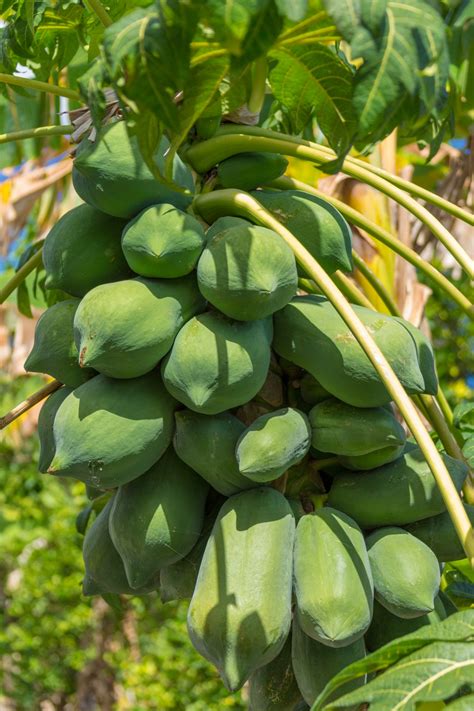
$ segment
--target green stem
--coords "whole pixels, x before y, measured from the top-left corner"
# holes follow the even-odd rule
[[[320,20],[326,19],[328,16],[325,11],[320,11],[298,23],[284,32],[280,35],[279,40],[285,39],[292,36],[299,34],[303,30]]]
[[[108,27],[113,24],[113,20],[103,6],[100,0],[87,0],[87,3],[90,7],[95,13],[104,26],[104,27]]]
[[[347,299],[348,301],[373,310],[373,306],[370,301],[344,273],[338,270],[331,275],[334,282]]]
[[[356,267],[372,287],[392,315],[401,316],[401,313],[385,286],[382,282],[368,266],[364,260],[353,249],[352,254],[353,260]]]
[[[6,300],[14,291],[26,278],[32,271],[42,263],[42,246],[14,275],[4,287],[0,291],[0,304],[3,304]]]
[[[302,140],[284,140],[273,137],[279,134],[258,128],[247,131],[249,127],[229,128],[220,128],[216,136],[206,141],[193,145],[186,153],[187,159],[198,173],[206,172],[220,161],[237,153],[247,151],[276,152],[320,164],[326,163],[331,156],[319,146]],[[360,167],[345,160],[342,167],[343,172],[377,189],[404,207],[429,228],[432,233],[446,248],[458,262],[469,276],[474,276],[474,267],[472,261],[465,251],[444,226],[425,208],[404,192],[384,179],[372,173],[369,169]],[[252,130],[256,131],[257,135],[252,134]]]
[[[70,134],[74,131],[74,127],[71,125],[63,125],[59,126],[55,125],[56,126],[44,126],[1,134],[0,135],[0,144],[32,138],[45,137],[59,135],[66,135]]]
[[[285,38],[278,42],[277,46],[283,46],[283,47],[315,39],[319,41],[321,37],[328,36],[333,36],[337,30],[336,25],[328,25],[328,26],[321,28],[317,30],[311,31],[289,38]]]
[[[474,314],[474,308],[470,301],[439,271],[410,248],[397,239],[389,232],[368,219],[361,213],[337,199],[322,192],[303,182],[285,176],[269,183],[270,187],[281,189],[288,189],[292,188],[302,190],[325,200],[336,207],[347,219],[351,223],[362,229],[369,234],[376,240],[387,246],[422,272],[456,302],[465,313],[472,318]]]
[[[263,106],[265,95],[267,71],[267,60],[266,55],[258,59],[253,63],[252,72],[252,87],[250,96],[247,104],[249,111],[256,114],[260,114]]]
[[[274,230],[281,236],[294,252],[297,261],[332,304],[354,335],[375,368],[392,399],[397,405],[408,426],[418,443],[435,478],[460,540],[472,566],[474,566],[474,532],[461,500],[444,462],[431,439],[416,409],[384,355],[350,305],[325,271],[293,234],[276,219],[254,198],[248,194],[237,190],[222,190],[195,197],[193,206],[207,222],[211,222],[219,216],[232,214],[248,218],[257,223]]]
[[[432,192],[379,167],[357,158],[348,155],[344,160],[343,171],[348,172],[346,168],[351,165],[361,167],[368,171],[389,182],[393,185],[417,197],[437,206],[448,213],[470,225],[474,225],[474,216],[453,203]],[[334,160],[337,156],[335,152],[325,146],[287,134],[283,134],[272,130],[249,126],[239,127],[239,132],[248,135],[266,137],[286,141],[316,149],[326,155],[326,161]],[[237,132],[235,126],[222,126],[216,134],[233,133]]]
[[[11,75],[3,73],[0,73],[0,81],[8,85],[18,86],[25,89],[29,89],[48,93],[65,97],[82,103],[82,99],[79,93],[74,90],[64,87],[28,78]]]
[[[223,49],[216,49],[203,54],[197,55],[191,59],[190,66],[193,67],[205,62],[227,54],[227,50]]]
[[[53,380],[39,390],[28,397],[3,416],[0,419],[0,430],[2,430],[22,415],[62,386],[62,383],[56,380]]]
[[[454,416],[448,401],[443,391],[439,389],[437,396],[440,407],[443,413],[444,418],[448,422],[449,426],[455,430],[454,425]],[[458,439],[458,443],[462,443],[462,438]]]

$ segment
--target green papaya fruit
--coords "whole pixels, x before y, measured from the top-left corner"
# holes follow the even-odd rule
[[[288,469],[302,460],[306,455],[310,448],[311,431],[308,419],[304,413],[292,408],[284,408],[267,413],[257,418],[241,435],[237,443],[235,452],[240,473],[254,481],[262,483],[272,481],[280,476]]]
[[[299,498],[287,497],[288,502],[292,510],[296,523],[304,516],[307,514],[301,501]]]
[[[73,170],[73,185],[79,196],[88,204],[112,216],[124,218],[132,218],[151,204],[169,203],[180,209],[186,209],[191,202],[194,185],[191,172],[176,154],[173,159],[172,180],[176,185],[176,189],[156,180],[142,156],[136,136],[129,136],[125,121],[118,121],[100,129],[95,140],[83,139],[77,148]],[[170,146],[168,140],[163,137],[152,158],[162,173],[163,172],[166,152]]]
[[[83,586],[83,594],[88,595],[103,593],[142,595],[156,590],[160,583],[156,578],[148,581],[146,585],[136,589],[129,587],[123,563],[113,544],[109,531],[109,519],[114,497],[104,507],[86,533],[83,544],[83,555],[85,567],[85,576]]]
[[[38,418],[38,423],[37,428],[40,448],[38,468],[41,473],[46,473],[55,455],[55,445],[53,431],[54,420],[57,412],[61,404],[72,391],[72,388],[63,386],[49,396],[42,406]]]
[[[245,425],[237,418],[229,412],[225,412],[212,416],[204,415],[188,410],[180,410],[175,415],[176,426],[173,442],[176,453],[180,459],[193,469],[217,491],[226,496],[230,496],[242,490],[255,487],[255,483],[251,481],[240,473],[235,455],[235,450],[238,439],[245,429]]]
[[[131,269],[141,276],[153,278],[173,278],[185,276],[194,269],[205,244],[205,232],[199,221],[192,216],[168,204],[149,206],[126,225],[122,235],[122,248],[126,259]]]
[[[288,635],[291,619],[291,595],[292,559],[295,523],[291,510],[284,496],[274,489],[265,487],[242,492],[228,499],[221,508],[204,553],[188,614],[188,629],[191,640],[197,651],[216,666],[227,688],[231,691],[239,689],[256,669],[272,661],[280,652]]]
[[[297,190],[273,191],[264,190],[252,193],[255,198],[281,223],[296,237],[325,270],[330,274],[339,269],[346,272],[352,272],[352,237],[350,228],[345,219],[334,206],[322,199]],[[299,268],[300,273],[304,274],[304,270]]]
[[[33,347],[24,365],[25,371],[47,373],[66,385],[73,388],[79,386],[97,373],[91,368],[81,368],[78,361],[78,351],[74,341],[73,322],[79,303],[79,299],[69,299],[59,302],[48,308],[40,317],[36,325]]]
[[[421,450],[410,443],[406,447],[402,456],[390,463],[370,471],[357,473],[341,472],[336,473],[329,493],[328,504],[352,517],[363,528],[371,528],[387,525],[401,526],[442,513],[447,509],[435,480]],[[467,475],[467,465],[443,453],[442,458],[458,491],[460,491]]]
[[[217,235],[231,228],[236,227],[248,228],[253,226],[253,224],[247,220],[234,216],[225,216],[219,218],[213,222],[206,232],[206,241],[209,242]]]
[[[198,262],[197,275],[199,288],[204,297],[215,307],[228,317],[243,321],[259,319],[270,315],[287,304],[296,293],[298,280],[295,259],[291,249],[278,234],[266,228],[249,224],[244,226],[240,224],[226,228],[210,238]]]
[[[194,591],[199,569],[206,545],[219,510],[224,500],[220,496],[217,504],[212,506],[209,512],[206,514],[201,532],[196,543],[189,553],[176,562],[160,569],[160,598],[163,603],[184,599],[190,599]]]
[[[265,319],[245,323],[229,320],[217,313],[204,313],[189,320],[179,331],[170,353],[162,363],[162,373],[165,386],[172,395],[190,409],[208,415],[220,413],[246,403],[256,395],[265,382],[270,362],[270,345],[272,334],[272,320]]]
[[[136,378],[152,370],[171,348],[176,334],[186,321],[206,306],[199,293],[194,276],[171,280],[149,280],[141,277],[98,286],[89,292],[81,301],[74,320],[74,331],[81,367],[91,366],[105,375],[116,378]]]
[[[285,308],[274,315],[274,337],[273,346],[277,353],[304,368],[320,382],[333,396],[346,403],[358,407],[378,407],[392,400],[375,369],[348,327],[332,305],[325,297],[316,295],[296,296]],[[427,392],[435,395],[434,390],[425,388],[425,383],[436,379],[434,372],[428,375],[422,374],[418,357],[419,351],[411,334],[399,320],[357,305],[352,307],[385,355],[405,389],[411,394]],[[424,338],[420,333],[420,341]]]
[[[371,469],[392,461],[402,454],[406,440],[405,431],[392,412],[383,407],[373,408],[358,408],[331,397],[313,407],[309,414],[309,419],[312,429],[312,447],[320,451],[338,455],[340,461],[347,469]]]
[[[430,342],[420,330],[407,320],[399,317],[394,318],[400,322],[412,337],[418,354],[418,361],[420,365],[420,370],[424,379],[424,391],[433,394],[438,393],[438,381],[436,373],[436,366],[432,346]]]
[[[365,640],[367,648],[371,653],[394,640],[405,635],[416,631],[427,625],[436,623],[446,618],[446,613],[439,597],[436,597],[433,611],[418,617],[407,619],[401,618],[391,613],[381,604],[375,601],[372,622],[365,636]]]
[[[279,655],[268,664],[259,668],[249,677],[249,711],[294,711],[295,706],[302,698],[293,672],[291,654],[291,633],[290,633]]]
[[[220,186],[224,188],[234,188],[249,191],[267,183],[279,177],[285,173],[289,162],[280,154],[255,152],[246,152],[234,155],[222,161],[217,168],[217,175]]]
[[[45,286],[49,289],[59,289],[74,296],[81,297],[91,289],[100,284],[120,280],[130,276],[130,270],[121,249],[120,237],[126,223],[122,220],[105,214],[85,203],[66,212],[52,228],[45,239],[43,250],[43,261],[46,272]]]
[[[366,539],[368,552],[374,583],[376,599],[392,614],[407,619],[418,617],[433,611],[435,598],[438,593],[440,584],[440,568],[436,557],[429,547],[403,529],[395,527],[385,527],[372,532]]]
[[[198,119],[195,124],[197,136],[203,140],[211,138],[214,136],[221,123],[221,114],[213,116],[203,116]]]
[[[115,547],[122,559],[130,587],[137,588],[143,586],[163,567],[171,564],[184,557],[193,548],[199,537],[203,525],[205,504],[208,491],[208,484],[177,457],[173,449],[169,449],[146,473],[119,488],[115,496],[109,520],[110,534]]]
[[[53,422],[55,454],[47,473],[73,477],[99,488],[113,488],[137,478],[151,467],[163,454],[171,442],[173,429],[173,414],[175,403],[163,386],[157,373],[152,373],[139,378],[121,381],[98,375],[69,394],[59,407]]]
[[[331,397],[331,395],[313,376],[308,373],[306,373],[301,380],[300,386],[302,399],[310,405],[315,405]]]
[[[444,511],[443,513],[411,523],[404,527],[407,531],[427,545],[434,553],[440,562],[446,562],[459,560],[465,557],[465,553],[448,512]],[[474,525],[474,505],[464,504],[464,507],[472,525]]]
[[[292,664],[297,683],[305,701],[311,706],[329,681],[339,672],[352,663],[364,658],[366,654],[363,637],[344,647],[331,648],[313,639],[304,633],[295,617],[292,628]],[[342,687],[344,694],[365,684],[365,677],[360,677]],[[338,688],[338,695],[342,692]]]
[[[296,529],[294,561],[294,580],[298,623],[305,634],[330,647],[341,647],[350,644],[363,636],[370,624],[373,610],[374,589],[367,551],[362,531],[350,517],[326,506],[301,518]]]

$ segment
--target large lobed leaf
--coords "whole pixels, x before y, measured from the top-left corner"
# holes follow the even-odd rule
[[[441,110],[446,98],[446,82],[448,77],[449,63],[445,25],[441,16],[431,4],[422,0],[326,0],[326,6],[345,39],[350,43],[353,60],[362,60],[355,77],[353,101],[359,123],[356,140],[360,146],[380,140],[399,124],[404,124],[406,131],[420,130],[425,123],[442,121]]]
[[[379,711],[398,708],[410,711],[418,701],[445,699],[455,693],[459,687],[468,682],[474,685],[474,608],[453,615],[442,622],[423,627],[419,630],[389,643],[360,661],[354,663],[332,678],[313,705],[311,711],[329,710],[371,701],[370,711]],[[369,684],[326,705],[327,700],[341,687],[352,679],[389,669],[372,680]],[[374,705],[385,702],[386,706]],[[413,664],[404,664],[410,660]]]

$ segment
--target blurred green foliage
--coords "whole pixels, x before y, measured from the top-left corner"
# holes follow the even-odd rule
[[[204,711],[230,708],[236,711],[246,708],[241,694],[229,695],[212,667],[195,652],[188,639],[186,629],[186,603],[162,605],[157,595],[125,600],[120,615],[104,602],[82,597],[81,590],[83,568],[81,552],[82,539],[75,527],[76,515],[87,503],[83,484],[41,475],[36,469],[37,445],[35,436],[19,439],[21,431],[18,422],[11,425],[0,445],[0,667],[0,708],[4,708],[2,701],[8,700],[14,709],[32,711],[48,700],[50,709],[78,708],[78,697],[85,689],[93,698],[88,708],[104,711],[109,708],[135,711],[162,710]],[[42,384],[41,378],[19,378],[13,385],[0,384],[0,406],[2,413]]]

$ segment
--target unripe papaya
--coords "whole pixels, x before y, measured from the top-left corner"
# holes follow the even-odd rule
[[[419,617],[408,619],[401,618],[389,612],[386,608],[375,600],[372,622],[365,636],[365,640],[367,648],[370,652],[374,651],[396,639],[405,635],[416,631],[427,625],[441,621],[447,617],[445,609],[439,597],[436,597],[433,611]]]
[[[123,218],[132,218],[145,208],[153,204],[169,203],[180,209],[185,209],[191,203],[194,186],[191,172],[176,154],[173,159],[172,180],[176,185],[176,189],[156,180],[140,153],[139,146],[136,136],[129,136],[124,120],[107,125],[99,131],[95,141],[84,138],[77,148],[73,171],[73,184],[77,193],[85,202],[110,215]],[[169,147],[167,138],[162,138],[152,158],[162,173],[164,168],[165,154]]]
[[[163,567],[171,564],[188,554],[199,538],[204,520],[204,510],[208,489],[207,483],[177,457],[173,449],[169,449],[145,474],[120,487],[115,496],[109,519],[110,534],[115,547],[122,559],[129,584],[133,588],[139,588],[147,583]]]
[[[197,268],[198,285],[203,296],[215,307],[230,318],[246,321],[265,317],[284,307],[296,293],[297,285],[297,274],[295,258],[291,249],[278,234],[266,228],[249,224],[244,226],[240,224],[219,232],[210,239],[199,260]]]
[[[160,598],[163,603],[184,599],[190,599],[193,594],[198,574],[199,569],[206,545],[219,510],[222,505],[223,499],[219,496],[219,501],[211,507],[210,511],[206,514],[203,525],[202,530],[196,543],[190,552],[185,556],[171,565],[161,568],[160,573]]]
[[[72,388],[63,386],[49,396],[42,406],[38,418],[38,426],[37,426],[40,448],[38,468],[41,473],[46,473],[55,454],[55,446],[53,430],[54,419],[61,404],[72,391]]]
[[[86,533],[83,544],[83,555],[85,567],[85,576],[83,586],[83,594],[88,595],[103,593],[142,595],[158,589],[159,583],[156,578],[146,582],[148,584],[136,589],[132,588],[128,583],[124,567],[121,559],[113,544],[109,531],[109,518],[113,503],[113,497],[101,511]]]
[[[323,387],[340,400],[356,407],[377,407],[390,402],[391,397],[364,351],[332,304],[323,295],[296,296],[289,304],[274,316],[275,329],[273,346],[278,354],[304,368],[320,382]],[[355,305],[353,309],[371,333],[408,393],[426,393],[435,394],[434,390],[425,388],[425,383],[436,380],[435,373],[422,374],[418,355],[420,346],[416,346],[413,336],[404,326],[401,320]],[[427,340],[423,350],[431,349]],[[427,364],[427,358],[423,358],[423,365]],[[420,333],[420,342],[424,338]]]
[[[315,405],[331,397],[331,395],[313,376],[308,373],[306,373],[301,380],[300,388],[302,397],[305,402],[311,405]]]
[[[74,477],[88,484],[101,488],[112,488],[137,478],[146,471],[160,458],[171,442],[173,427],[173,412],[176,404],[164,388],[156,372],[139,378],[121,381],[98,375],[69,394],[61,404],[54,419],[54,431],[55,454],[47,473]]]
[[[216,414],[243,404],[252,399],[264,384],[270,361],[270,345],[272,334],[272,320],[266,319],[245,323],[229,320],[217,313],[205,313],[194,317],[183,326],[177,335],[170,353],[162,363],[162,373],[165,386],[172,395],[190,409],[205,414]]]
[[[234,216],[224,216],[217,219],[208,229],[206,233],[206,241],[209,242],[218,234],[231,228],[239,226],[245,228],[251,227],[254,225],[247,220]]]
[[[59,289],[74,296],[81,297],[97,285],[126,278],[130,275],[130,270],[123,255],[120,241],[121,233],[126,223],[122,220],[107,215],[84,203],[65,213],[52,228],[46,238],[43,249],[43,261],[46,272],[45,286],[50,289]]]
[[[40,317],[36,325],[34,342],[33,347],[24,365],[26,371],[33,372],[47,373],[66,385],[73,388],[78,386],[90,379],[96,372],[91,368],[81,368],[78,361],[78,351],[74,341],[73,325],[74,319],[79,303],[79,299],[68,299],[57,303],[47,309]]]
[[[194,269],[205,244],[205,232],[199,221],[192,216],[168,204],[150,206],[127,224],[122,235],[122,248],[126,259],[131,269],[140,276],[155,278],[173,278],[185,276]]]
[[[288,469],[303,459],[309,450],[311,435],[311,429],[306,415],[298,410],[291,408],[283,408],[258,417],[242,434],[237,443],[235,452],[240,473],[254,481],[262,483],[272,481],[280,476]]]
[[[312,447],[320,451],[338,455],[340,461],[347,469],[371,469],[392,461],[400,456],[403,451],[406,440],[405,431],[392,412],[383,407],[373,408],[358,408],[331,397],[313,407],[309,414],[312,431]]]
[[[342,472],[336,473],[329,493],[328,504],[352,517],[363,528],[371,528],[388,525],[401,526],[442,513],[446,510],[445,504],[429,466],[419,448],[409,443],[406,447],[403,455],[393,462],[367,472],[356,473]],[[467,474],[467,465],[442,453],[444,462],[458,491],[460,491]]]
[[[440,562],[446,562],[459,560],[465,557],[465,553],[453,524],[449,513],[445,510],[442,514],[411,523],[405,527],[407,531],[427,545],[434,553]],[[464,504],[464,507],[472,525],[474,525],[474,505]]]
[[[203,140],[211,138],[214,136],[221,123],[221,114],[213,116],[202,116],[197,120],[195,125],[196,129],[197,136]]]
[[[403,529],[394,527],[386,527],[375,531],[367,537],[367,546],[374,582],[376,599],[392,614],[407,619],[418,617],[433,611],[435,598],[438,593],[440,584],[440,567],[435,555],[424,543]]]
[[[199,652],[216,666],[227,688],[232,691],[239,689],[256,669],[272,661],[280,652],[288,635],[291,619],[291,594],[292,558],[295,523],[291,510],[284,496],[272,488],[265,487],[242,492],[228,499],[220,511],[204,553],[194,593],[188,610],[188,629],[192,643]]]
[[[244,489],[252,488],[256,485],[246,477],[240,474],[235,454],[235,450],[238,439],[245,429],[244,424],[232,414],[225,412],[212,416],[208,416],[187,410],[180,410],[175,414],[176,426],[173,444],[178,457],[193,469],[217,491],[226,496],[230,496]]]
[[[328,273],[332,273],[338,269],[348,272],[352,271],[352,258],[351,253],[352,237],[350,228],[346,221],[339,211],[325,200],[297,190],[275,191],[254,191],[253,196],[280,222],[293,234]],[[304,274],[304,270],[299,268],[300,272]]]
[[[217,171],[218,181],[223,188],[234,188],[249,191],[267,183],[283,175],[286,170],[289,162],[280,154],[252,152],[240,153],[222,161],[218,166]]]
[[[284,646],[279,655],[268,664],[257,669],[251,676],[249,680],[249,711],[294,711],[295,706],[302,698],[293,672],[291,654],[291,634],[289,634]]]
[[[305,634],[326,645],[333,647],[347,646],[364,635],[370,624],[372,616],[374,589],[367,551],[362,531],[350,517],[326,506],[301,518],[296,529],[294,577],[298,622]]]
[[[74,331],[81,367],[92,366],[105,375],[116,378],[136,378],[152,370],[171,348],[176,334],[186,321],[206,306],[198,290],[194,275],[173,280],[152,280],[139,277],[110,284],[103,284],[90,291],[81,301],[74,320]]]
[[[292,628],[292,660],[294,673],[300,690],[305,701],[311,706],[329,681],[339,672],[354,662],[363,659],[366,655],[363,637],[344,647],[332,648],[318,642],[304,633],[295,617]],[[365,677],[360,677],[341,687],[345,693],[365,684]]]

